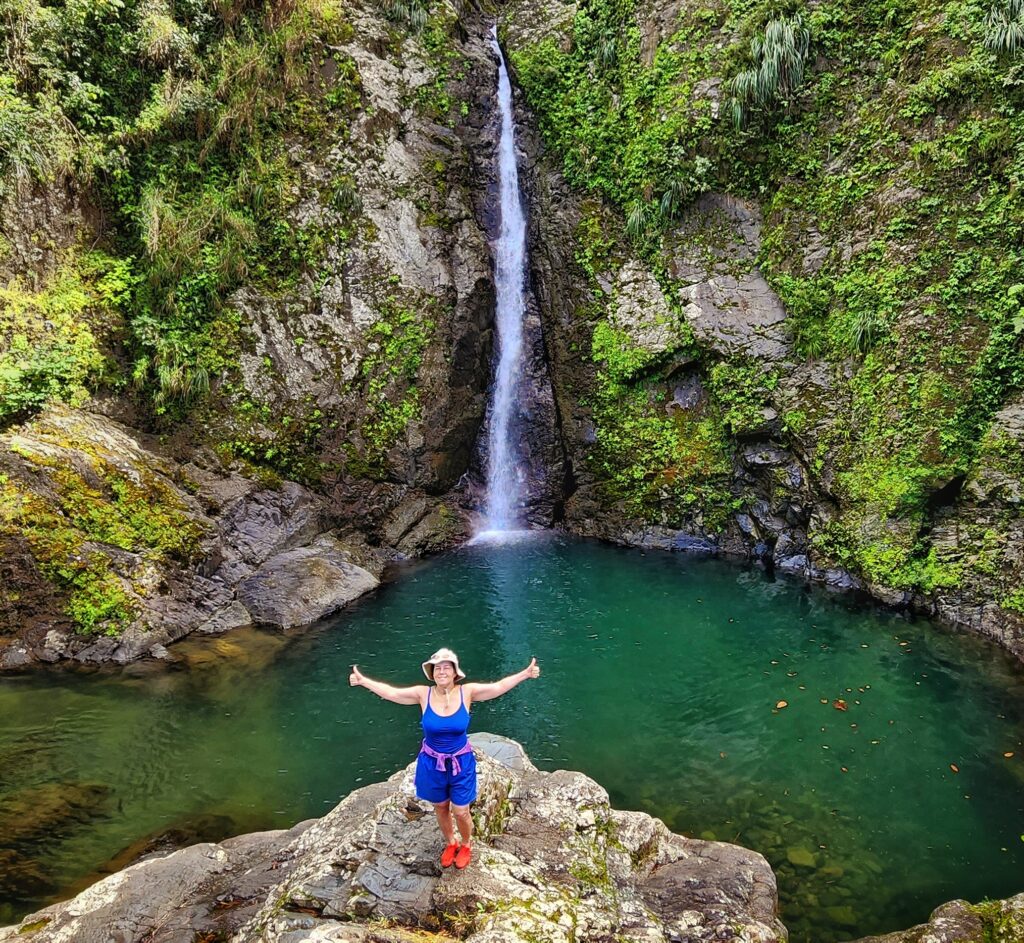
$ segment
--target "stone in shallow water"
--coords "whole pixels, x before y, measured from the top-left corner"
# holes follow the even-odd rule
[[[826,915],[833,924],[846,927],[856,927],[857,923],[856,915],[852,907],[847,905],[827,907],[825,910]]]
[[[810,850],[799,847],[791,847],[786,851],[787,860],[792,864],[798,867],[813,869],[816,865],[816,860],[815,856]]]

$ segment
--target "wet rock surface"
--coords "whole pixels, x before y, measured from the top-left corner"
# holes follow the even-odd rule
[[[786,933],[776,915],[776,879],[761,855],[735,846],[672,835],[661,822],[644,814],[611,810],[605,790],[578,772],[539,773],[515,742],[484,734],[472,737],[479,761],[480,797],[474,809],[477,828],[473,863],[464,871],[442,871],[436,861],[442,843],[430,806],[412,798],[413,765],[383,782],[355,791],[325,817],[282,831],[245,835],[217,844],[198,844],[163,857],[152,857],[101,881],[74,899],[26,917],[20,926],[0,930],[0,940],[75,941],[143,940],[189,941],[218,934],[237,942],[296,943],[302,941],[407,940],[415,928],[422,934],[441,930],[478,943],[514,943],[530,941],[635,941],[706,940],[785,941]]]

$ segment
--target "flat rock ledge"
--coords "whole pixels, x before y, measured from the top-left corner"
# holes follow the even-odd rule
[[[477,943],[569,943],[573,941],[653,943],[723,941],[782,943],[789,937],[777,916],[777,881],[761,855],[733,845],[683,838],[647,814],[614,810],[604,789],[580,772],[538,772],[517,742],[481,733],[471,738],[479,762],[480,796],[474,808],[477,830],[474,860],[466,871],[440,870],[437,860],[442,845],[431,808],[413,797],[413,764],[384,782],[354,791],[326,816],[280,831],[244,835],[218,844],[200,844],[140,862],[93,885],[73,899],[28,916],[19,926],[0,929],[0,942],[65,943],[193,943],[197,940],[278,943],[400,943],[458,938]]]

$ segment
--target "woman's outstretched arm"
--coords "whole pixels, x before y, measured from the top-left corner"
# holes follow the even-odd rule
[[[470,683],[465,685],[465,692],[471,701],[483,701],[497,698],[510,690],[525,680],[539,677],[541,669],[537,666],[536,658],[532,658],[528,667],[515,674],[493,683]]]
[[[363,686],[380,697],[389,701],[400,704],[422,704],[422,698],[427,690],[426,686],[421,685],[402,688],[397,688],[388,684],[368,678],[361,673],[356,665],[353,665],[349,680],[351,686]]]

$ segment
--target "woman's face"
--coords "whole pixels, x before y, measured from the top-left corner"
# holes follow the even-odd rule
[[[436,683],[445,684],[451,684],[454,680],[455,674],[453,662],[443,661],[435,665],[433,671],[433,678]]]

